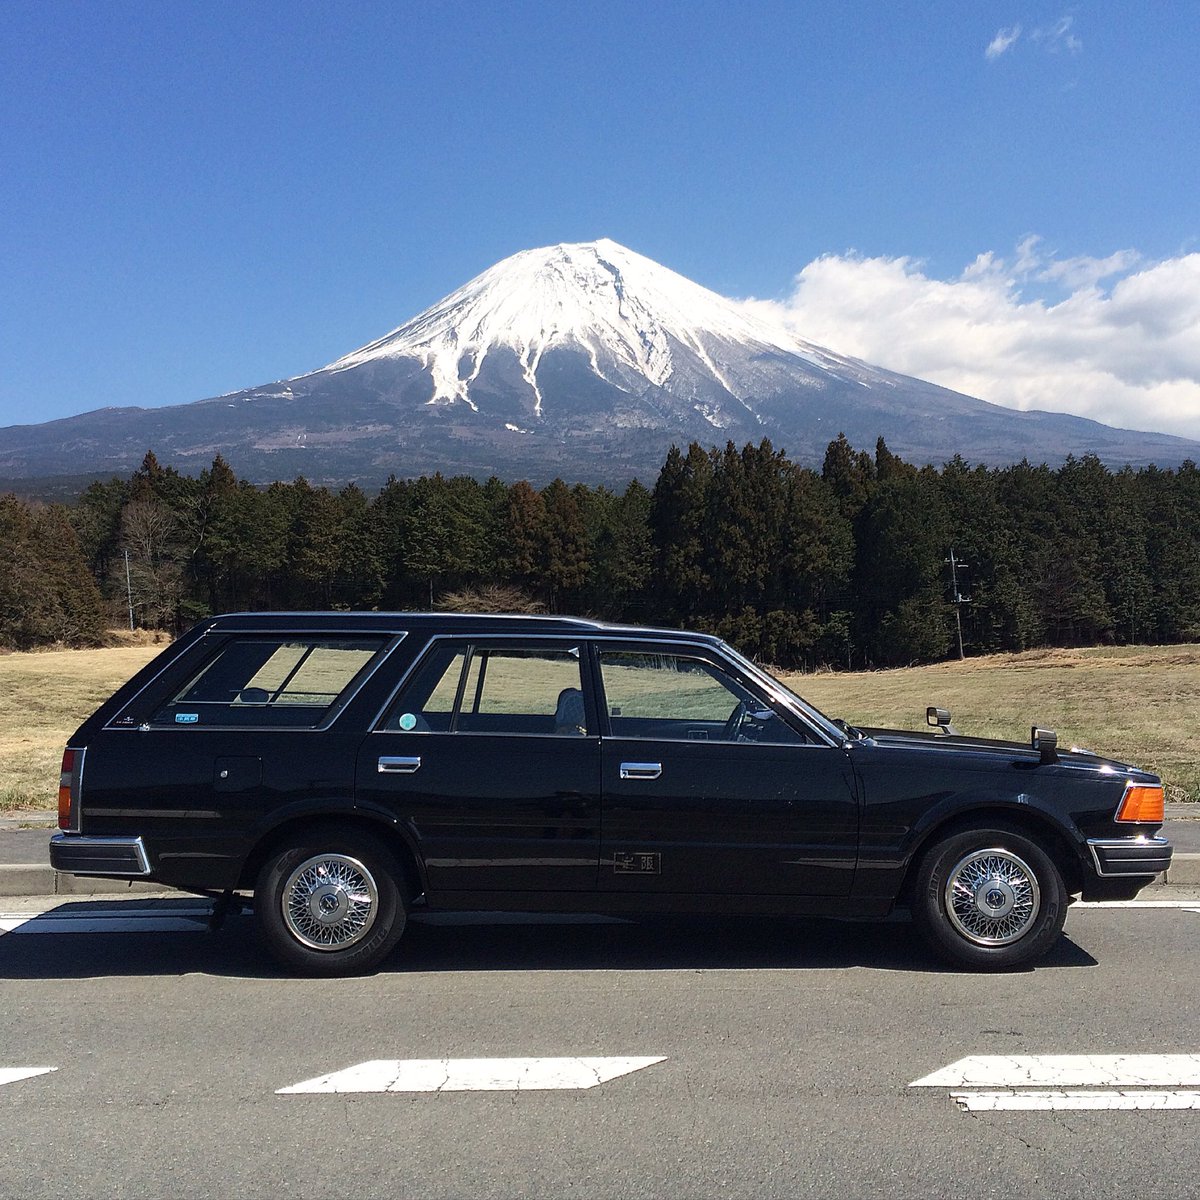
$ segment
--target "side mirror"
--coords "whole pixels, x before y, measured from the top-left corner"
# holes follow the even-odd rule
[[[1055,731],[1048,730],[1033,726],[1031,730],[1031,742],[1032,748],[1040,752],[1040,760],[1042,764],[1058,762],[1057,747],[1057,736]]]
[[[926,711],[927,724],[938,728],[940,734],[947,736],[957,736],[958,732],[952,724],[950,711],[934,706],[929,706]]]

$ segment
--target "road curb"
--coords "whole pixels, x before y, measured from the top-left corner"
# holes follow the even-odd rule
[[[1165,874],[1163,882],[1167,884],[1184,885],[1193,885],[1200,884],[1200,854],[1193,853],[1177,854],[1173,856],[1171,868]]]
[[[160,883],[136,880],[124,881],[65,874],[53,870],[49,865],[31,864],[0,865],[0,896],[11,897],[57,895],[124,895],[161,893],[164,887]],[[1158,884],[1185,886],[1200,886],[1200,853],[1175,854],[1170,870],[1157,880]]]
[[[73,875],[57,872],[48,865],[32,864],[0,865],[0,896],[9,897],[67,895],[123,895],[161,893],[164,886],[160,883],[137,880],[125,881]]]

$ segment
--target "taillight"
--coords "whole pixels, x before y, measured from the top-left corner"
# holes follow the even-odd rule
[[[78,804],[83,756],[83,750],[68,748],[64,752],[61,765],[58,795],[58,827],[63,830],[70,830],[75,828],[78,815]]]
[[[1116,821],[1152,824],[1162,824],[1164,817],[1164,791],[1161,785],[1144,785],[1128,784],[1116,814]]]

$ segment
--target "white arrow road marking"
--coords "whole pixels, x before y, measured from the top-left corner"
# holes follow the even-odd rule
[[[651,1057],[491,1058],[467,1059],[373,1060],[277,1090],[277,1094],[322,1093],[490,1091],[516,1091],[560,1089],[583,1090],[666,1060],[664,1055]]]
[[[965,1111],[975,1112],[986,1111],[1037,1110],[1057,1111],[1078,1110],[1171,1110],[1200,1108],[1200,1091],[1147,1091],[1101,1092],[1090,1091],[970,1092],[951,1092],[950,1097]]]
[[[1041,1055],[1019,1056],[969,1056],[911,1083],[909,1087],[1074,1088],[1100,1087],[1125,1088],[1165,1087],[1200,1087],[1200,1054],[1144,1054],[1140,1055]]]
[[[206,906],[202,908],[176,909],[168,911],[145,910],[138,912],[114,910],[92,910],[73,914],[53,911],[43,914],[0,914],[0,933],[27,934],[70,934],[132,932],[195,932],[206,928],[210,909]]]
[[[950,1090],[949,1095],[965,1112],[1027,1110],[1141,1110],[1200,1109],[1200,1091],[1192,1090],[1200,1086],[1200,1054],[1163,1054],[1159,1055],[1079,1055],[969,1056],[909,1084],[913,1087],[1004,1089],[975,1091]]]
[[[20,1067],[16,1068],[0,1068],[0,1086],[28,1078],[56,1071],[57,1067]]]

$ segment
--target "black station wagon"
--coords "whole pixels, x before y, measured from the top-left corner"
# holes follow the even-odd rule
[[[1082,751],[1058,751],[1053,733],[1035,729],[1028,745],[959,736],[939,709],[922,732],[856,728],[831,720],[714,636],[562,618],[363,613],[232,614],[205,620],[142,670],[79,728],[64,754],[52,866],[78,874],[144,879],[215,897],[221,907],[250,890],[262,939],[285,965],[305,973],[335,975],[371,969],[393,948],[412,909],[627,913],[792,913],[876,919],[904,906],[934,950],[960,965],[1007,968],[1043,955],[1059,938],[1070,898],[1129,899],[1169,865],[1172,846],[1160,836],[1164,793],[1156,776]]]

